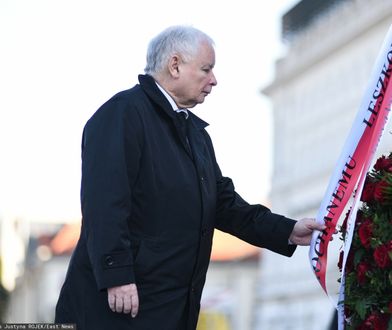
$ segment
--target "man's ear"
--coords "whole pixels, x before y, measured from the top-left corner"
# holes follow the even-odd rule
[[[177,78],[179,75],[179,65],[180,67],[181,60],[180,56],[176,54],[174,54],[170,59],[168,64],[168,68],[171,76],[175,78]]]

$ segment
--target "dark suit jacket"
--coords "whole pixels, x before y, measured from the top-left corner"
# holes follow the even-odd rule
[[[140,75],[139,80],[140,84],[113,97],[98,110],[87,123],[84,131],[82,154],[82,180],[81,199],[83,220],[80,239],[72,257],[56,310],[56,322],[78,323],[78,330],[95,329],[183,330],[196,328],[201,295],[209,262],[214,228],[230,233],[252,244],[289,256],[294,252],[295,246],[288,246],[288,238],[296,221],[272,213],[263,205],[249,205],[235,191],[232,181],[222,175],[216,160],[211,140],[205,129],[206,123],[190,112],[188,137],[191,147],[190,151],[171,107],[150,76]],[[140,300],[140,311],[136,318],[111,312],[108,306],[106,288],[131,283],[137,283]]]

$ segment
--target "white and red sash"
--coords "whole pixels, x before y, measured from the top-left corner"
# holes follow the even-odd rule
[[[321,232],[314,232],[309,252],[309,256],[311,267],[322,288],[339,311],[339,328],[342,329],[343,323],[344,279],[344,269],[351,243],[355,220],[360,198],[366,176],[374,157],[391,109],[392,95],[392,44],[392,25],[388,32],[378,56],[365,94],[362,100],[359,110],[345,144],[316,217],[317,222],[325,224],[327,228]],[[330,291],[327,284],[328,254],[330,241],[337,232],[338,224],[342,222],[342,216],[349,207],[351,209],[347,224],[347,232],[344,244],[343,268],[339,293]]]

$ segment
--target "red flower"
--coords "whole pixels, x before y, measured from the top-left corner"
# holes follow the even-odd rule
[[[389,281],[392,268],[392,220],[391,212],[392,200],[392,152],[387,156],[383,156],[379,158],[373,168],[367,175],[361,198],[363,204],[358,211],[356,218],[350,253],[346,267],[346,287],[345,308],[346,324],[350,323],[351,328],[358,330],[370,329],[375,330],[386,330],[392,323],[392,313],[391,286],[385,286],[385,281]],[[344,220],[341,227],[342,239],[346,239],[347,225]],[[376,295],[367,303],[369,293]],[[342,267],[342,255],[337,266]]]
[[[373,254],[374,259],[377,265],[381,268],[386,268],[392,264],[391,259],[389,255],[390,250],[391,251],[390,245],[391,244],[387,243],[376,248]]]
[[[372,235],[372,222],[368,219],[367,219],[362,223],[361,223],[359,228],[358,230],[358,234],[362,245],[367,249],[371,248],[370,247],[370,239]]]
[[[385,330],[389,329],[388,328],[389,315],[387,314],[382,314],[375,312],[373,312],[363,323],[367,326],[363,329]]]
[[[392,160],[391,158],[387,158],[383,155],[377,160],[374,166],[374,168],[377,172],[378,171],[384,170],[390,172],[392,171]]]
[[[374,200],[374,193],[375,183],[371,181],[369,177],[367,177],[365,182],[364,186],[360,200],[364,202],[370,203],[371,202]]]
[[[385,197],[385,188],[386,188],[390,185],[386,182],[384,181],[380,181],[376,183],[374,187],[374,199],[380,203],[381,203],[384,201]]]
[[[358,283],[362,285],[363,284],[366,282],[366,274],[371,268],[370,264],[369,263],[365,261],[358,264],[357,269],[357,275]]]

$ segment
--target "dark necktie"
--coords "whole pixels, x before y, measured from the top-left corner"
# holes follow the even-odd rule
[[[185,112],[181,111],[176,113],[177,120],[178,120],[181,133],[182,137],[181,138],[185,140],[187,148],[191,153],[191,149],[190,144],[188,138],[188,128],[189,123],[187,117],[186,119],[187,114]]]
[[[187,135],[187,124],[186,113],[182,111],[176,113],[176,116],[178,120],[180,125],[179,125],[181,129],[181,133],[186,137]]]

